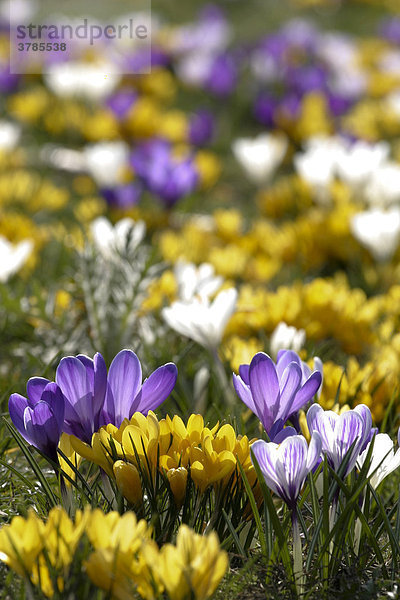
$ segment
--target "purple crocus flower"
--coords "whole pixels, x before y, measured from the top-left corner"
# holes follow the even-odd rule
[[[308,366],[304,364],[295,352],[282,350],[278,354],[277,364],[266,354],[262,352],[256,354],[249,365],[241,365],[239,369],[239,376],[233,374],[233,384],[240,399],[257,415],[268,434],[274,438],[282,429],[285,422],[311,400],[318,390],[321,384],[322,378],[320,371],[311,372]]]
[[[109,206],[114,208],[123,209],[123,210],[138,205],[142,192],[142,186],[136,182],[131,182],[128,184],[120,185],[110,188],[102,188],[101,193]]]
[[[280,444],[258,440],[251,446],[252,462],[255,457],[267,485],[271,489],[285,501],[291,510],[295,509],[298,496],[307,476],[315,467],[320,457],[322,446],[322,440],[318,433],[314,431],[309,447],[305,438],[301,434],[288,437]]]
[[[266,93],[262,93],[256,98],[253,110],[254,115],[257,120],[262,124],[268,127],[272,127],[274,120],[275,113],[278,103],[276,99]]]
[[[221,97],[226,97],[232,93],[236,85],[237,79],[237,67],[232,56],[227,53],[223,53],[214,57],[211,62],[209,71],[204,84],[207,90],[216,96]]]
[[[108,374],[103,357],[98,352],[93,359],[83,355],[63,358],[57,369],[56,380],[66,399],[64,430],[85,442],[90,443],[93,435],[101,426],[111,423],[119,427],[125,418],[130,418],[136,410],[145,414],[156,408],[168,397],[175,385],[177,376],[177,367],[172,363],[168,363],[156,369],[142,385],[142,372],[139,360],[135,353],[130,350],[121,350],[112,361]]]
[[[188,135],[190,143],[196,146],[202,146],[210,142],[214,133],[215,121],[214,117],[210,111],[203,109],[192,115],[189,121],[189,133]]]
[[[324,411],[320,405],[314,403],[307,412],[307,423],[310,433],[317,432],[320,434],[322,441],[322,451],[326,454],[328,462],[333,469],[337,471],[344,459],[349,454],[350,448],[354,445],[351,451],[344,477],[351,472],[355,465],[358,457],[371,433],[372,421],[371,413],[368,407],[364,405],[358,405],[355,409],[345,412],[340,415],[331,411]]]
[[[137,93],[133,90],[123,89],[118,91],[114,94],[107,100],[106,104],[111,110],[118,119],[124,119],[127,115],[135,103],[137,99]]]
[[[142,181],[149,191],[158,196],[168,208],[172,207],[179,199],[193,192],[197,185],[199,176],[192,157],[183,158],[177,158],[173,156],[171,145],[166,140],[156,139],[139,146],[131,155],[131,163],[135,173]]]
[[[13,424],[26,441],[41,451],[53,461],[57,462],[57,448],[63,428],[65,406],[63,394],[57,384],[41,377],[32,377],[27,384],[27,398],[17,393],[12,394],[9,399],[9,411]]]
[[[400,45],[400,17],[392,17],[384,20],[381,24],[379,29],[382,36],[392,43]]]

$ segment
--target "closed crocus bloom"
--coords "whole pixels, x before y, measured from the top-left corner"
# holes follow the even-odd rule
[[[188,597],[192,597],[198,600],[206,600],[212,595],[226,571],[229,563],[227,553],[220,549],[217,533],[213,532],[207,536],[198,535],[185,525],[181,525],[177,535],[176,546],[165,544],[160,551],[157,571],[167,591],[170,600],[183,600]]]
[[[322,443],[321,437],[317,432],[313,432],[309,447],[305,438],[301,435],[295,435],[287,438],[280,444],[258,440],[251,447],[251,451],[257,462],[267,485],[286,502],[292,510],[295,506],[301,489],[309,472],[316,466],[321,455]]]
[[[136,467],[130,463],[118,459],[113,466],[113,471],[118,489],[121,493],[132,505],[137,506],[142,503],[143,498],[140,475]]]
[[[31,254],[33,249],[33,244],[31,240],[24,240],[14,245],[6,238],[0,235],[0,282],[4,283],[23,266]]]
[[[397,248],[400,240],[400,208],[394,207],[389,210],[385,211],[378,208],[356,214],[352,217],[350,225],[352,233],[357,240],[365,247],[366,247],[375,259],[383,262],[391,259]]]
[[[177,468],[172,468],[167,471],[166,475],[172,491],[177,506],[179,509],[182,505],[185,497],[186,491],[187,479],[188,473],[185,467],[182,466]]]
[[[210,350],[216,350],[221,342],[224,331],[229,320],[236,308],[237,297],[238,295],[236,289],[233,288],[221,291],[211,303],[205,298],[195,298],[190,302],[175,302],[169,307],[163,309],[162,314],[164,319],[170,327],[179,333],[195,341],[204,347]]]
[[[215,276],[214,267],[210,264],[204,263],[197,267],[192,263],[187,263],[183,261],[178,261],[174,268],[174,274],[177,281],[179,298],[184,302],[190,302],[196,296],[206,300],[211,296],[216,293],[223,283],[223,279],[219,276]]]
[[[400,467],[400,447],[395,453],[393,440],[386,433],[379,433],[374,436],[374,442],[368,476],[372,475],[370,482],[371,485],[375,490],[387,476]],[[360,455],[357,460],[357,466],[361,468],[366,460],[371,442],[370,441],[365,450]]]
[[[9,403],[9,412],[14,425],[27,442],[40,450],[53,461],[57,461],[57,448],[63,428],[65,407],[64,397],[58,385],[43,378],[35,377],[29,380],[27,384],[27,398],[15,393],[10,396]]]
[[[294,326],[289,326],[284,322],[280,322],[272,333],[270,341],[270,348],[272,356],[277,356],[279,350],[293,350],[297,352],[302,348],[305,342],[306,336],[304,329],[297,330]]]
[[[8,565],[17,573],[22,576],[30,573],[34,564],[43,548],[43,538],[44,524],[33,511],[30,511],[27,518],[17,516],[13,518],[10,524],[3,525],[0,531],[0,560]]]
[[[330,466],[337,472],[344,459],[348,457],[351,446],[352,448],[350,455],[348,459],[347,467],[343,477],[350,473],[354,467],[358,458],[371,431],[372,423],[372,419],[370,411],[365,405],[359,405],[355,409],[344,412],[340,415],[331,411],[325,411],[317,404],[313,404],[307,412],[307,422],[310,433],[316,431],[320,434],[322,441],[322,450],[326,455]]]
[[[267,433],[272,435],[272,439],[281,431],[287,419],[298,412],[306,404],[311,400],[320,387],[322,376],[318,370],[311,373],[311,369],[303,363],[296,353],[292,351],[279,351],[276,365],[268,355],[262,352],[256,354],[249,365],[242,365],[239,369],[239,375],[233,375],[233,384],[239,397],[259,418]]]

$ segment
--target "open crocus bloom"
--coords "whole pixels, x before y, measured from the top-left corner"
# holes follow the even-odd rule
[[[317,464],[320,457],[322,446],[321,437],[317,432],[313,432],[309,447],[305,438],[301,435],[295,435],[287,438],[279,445],[273,442],[266,442],[262,440],[256,441],[251,447],[252,454],[256,459],[267,485],[287,503],[290,508],[294,508],[301,489],[308,474]]]
[[[132,219],[128,217],[121,219],[113,226],[111,222],[105,217],[99,217],[92,222],[90,227],[94,243],[97,249],[104,257],[112,260],[118,258],[119,254],[125,252],[132,253],[138,246],[144,238],[146,231],[146,227],[143,221],[136,222]]]
[[[371,459],[371,463],[368,472],[368,476],[372,475],[370,482],[371,485],[375,490],[386,477],[400,466],[400,447],[395,453],[393,440],[386,433],[380,433],[374,436],[374,444]],[[371,441],[357,459],[357,466],[361,469],[366,459]]]
[[[27,442],[40,450],[47,456],[53,460],[57,461],[57,448],[63,428],[65,404],[63,395],[57,384],[41,377],[34,377],[27,382],[27,398],[17,393],[11,395],[9,401],[9,410],[12,421],[19,432]]]
[[[256,183],[260,184],[266,182],[271,178],[283,159],[287,148],[287,140],[282,136],[278,136],[267,134],[262,134],[253,139],[249,138],[241,138],[234,141],[232,148],[235,157],[244,169],[249,178]]]
[[[320,387],[322,377],[319,371],[311,372],[308,366],[304,364],[294,351],[279,351],[276,365],[268,355],[262,352],[256,354],[249,365],[241,365],[239,369],[239,376],[233,374],[233,384],[240,399],[257,415],[268,434],[276,433],[274,425],[280,421],[281,429],[288,418],[295,414],[306,404],[311,400]]]
[[[174,270],[174,274],[178,284],[178,291],[180,299],[185,302],[190,302],[196,295],[206,301],[220,288],[223,283],[223,278],[215,275],[214,267],[208,263],[203,263],[197,267],[192,263],[188,263],[184,261],[178,261],[175,265]]]
[[[355,409],[343,412],[340,416],[332,411],[324,411],[320,405],[315,404],[310,407],[307,413],[307,423],[310,433],[316,431],[320,434],[322,441],[322,450],[326,455],[330,465],[336,472],[351,449],[350,456],[348,460],[347,467],[343,477],[350,473],[354,467],[361,451],[371,432],[372,422],[372,417],[369,408],[364,405],[358,405]]]
[[[236,289],[230,288],[231,289],[221,291],[215,298],[211,304],[207,298],[194,298],[189,302],[175,302],[169,307],[163,309],[162,314],[164,319],[170,327],[179,333],[195,341],[206,348],[211,350],[215,350],[221,342],[224,331],[229,320],[235,310],[238,295]]]

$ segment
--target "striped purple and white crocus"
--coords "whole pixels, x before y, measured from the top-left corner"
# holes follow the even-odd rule
[[[251,449],[253,465],[256,460],[267,486],[284,500],[292,512],[293,544],[294,575],[299,595],[302,593],[304,585],[302,558],[302,548],[297,513],[297,500],[308,474],[315,468],[320,458],[322,447],[322,441],[319,433],[313,432],[309,446],[303,435],[295,435],[285,438],[281,444],[259,440],[252,444]]]

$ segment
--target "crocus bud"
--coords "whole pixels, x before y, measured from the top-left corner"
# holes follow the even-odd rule
[[[186,468],[182,466],[178,468],[173,468],[167,471],[167,476],[177,507],[180,508],[183,503],[186,491],[187,478],[188,474]]]
[[[138,470],[133,464],[118,460],[113,464],[113,471],[118,489],[128,502],[136,506],[141,504],[143,500],[141,482]]]

